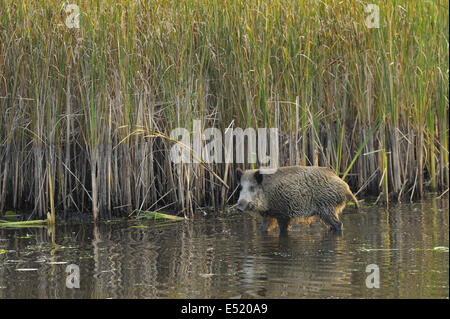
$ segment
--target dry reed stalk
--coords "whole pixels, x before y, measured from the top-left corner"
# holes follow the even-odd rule
[[[217,127],[225,130],[225,123],[233,123],[234,127],[277,127],[280,132],[280,164],[326,165],[346,176],[351,187],[361,189],[361,195],[382,193],[387,202],[389,194],[414,199],[430,190],[442,191],[448,187],[448,25],[448,9],[434,2],[379,3],[382,27],[370,29],[364,24],[366,14],[362,3],[330,1],[242,1],[212,4],[205,0],[178,2],[136,0],[115,6],[107,1],[97,8],[80,2],[81,28],[69,29],[66,25],[58,1],[20,3],[5,0],[0,13],[0,208],[32,208],[43,217],[51,203],[46,187],[52,179],[55,210],[93,210],[97,219],[112,211],[130,212],[134,208],[155,206],[183,210],[189,218],[200,206],[224,207],[236,183],[233,164],[190,165],[179,167],[170,161],[169,151],[173,143],[161,137],[144,139],[139,131],[158,132],[167,137],[175,126],[191,129],[193,120],[200,120],[203,127]],[[49,177],[43,163],[50,165]],[[379,120],[379,128],[370,131]]]

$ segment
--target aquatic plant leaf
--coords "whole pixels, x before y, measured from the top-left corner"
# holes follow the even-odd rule
[[[368,252],[373,251],[395,251],[400,249],[388,248],[367,248],[363,247],[359,249],[361,250],[360,251]]]
[[[438,247],[434,247],[433,250],[434,251],[449,252],[449,247],[441,246],[436,246]]]
[[[27,239],[32,238],[32,235],[28,234],[26,235],[17,237],[17,238],[22,239]]]
[[[0,222],[0,227],[26,227],[30,226],[43,225],[47,224],[48,220],[46,219],[44,220],[34,220],[26,221],[8,222]]]
[[[166,214],[158,212],[151,211],[147,211],[137,210],[138,215],[135,217],[139,219],[141,218],[154,219],[159,219],[178,220],[184,220],[184,218],[182,217]]]

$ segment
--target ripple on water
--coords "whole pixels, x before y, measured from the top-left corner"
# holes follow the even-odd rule
[[[195,220],[161,224],[142,222],[143,227],[132,227],[136,223],[100,223],[95,229],[92,224],[61,225],[56,227],[55,238],[56,248],[46,229],[41,228],[22,230],[0,229],[1,252],[0,257],[1,284],[0,298],[187,298],[230,298],[234,297],[261,298],[448,298],[449,276],[448,200],[413,205],[416,210],[411,217],[411,204],[396,205],[388,210],[376,207],[365,209],[361,214],[343,214],[344,231],[341,237],[329,232],[319,224],[294,226],[287,236],[279,236],[278,230],[264,234],[258,232],[259,222],[247,215],[213,218],[199,218]],[[80,269],[80,288],[75,290],[66,288],[66,266],[75,263]],[[380,289],[370,289],[366,287],[367,265],[376,264],[380,272]]]

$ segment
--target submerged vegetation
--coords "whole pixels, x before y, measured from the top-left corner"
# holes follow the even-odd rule
[[[234,166],[230,164],[175,164],[170,161],[169,152],[173,142],[167,138],[174,127],[192,128],[193,120],[200,120],[204,127],[217,127],[223,131],[229,127],[279,127],[280,165],[298,164],[329,166],[341,175],[356,194],[381,194],[382,199],[409,200],[422,196],[426,190],[445,191],[449,184],[448,159],[448,33],[448,1],[369,1],[379,6],[379,28],[368,28],[366,22],[371,13],[365,11],[367,3],[362,1],[239,0],[223,1],[192,0],[72,1],[79,6],[79,28],[69,28],[67,22],[73,13],[57,0],[27,1],[2,0],[0,8],[0,213],[7,207],[16,209],[33,208],[40,217],[56,210],[92,210],[96,219],[102,212],[143,210],[176,209],[190,217],[198,207],[211,206],[219,208],[229,204],[235,189]]]

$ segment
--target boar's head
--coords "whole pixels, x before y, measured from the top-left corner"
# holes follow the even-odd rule
[[[249,170],[243,171],[238,167],[237,172],[237,177],[240,184],[239,186],[240,192],[238,201],[236,209],[242,212],[248,211],[257,212],[261,212],[266,211],[268,206],[266,196],[264,192],[263,184],[264,174],[261,174],[260,170]]]

